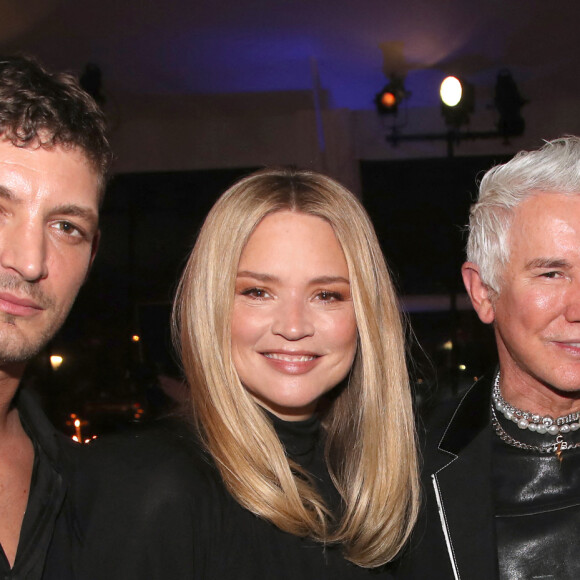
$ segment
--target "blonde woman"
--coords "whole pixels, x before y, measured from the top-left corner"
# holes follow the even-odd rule
[[[147,487],[142,481],[153,478],[133,452],[133,472],[141,470],[142,478],[121,476],[133,489],[124,493],[147,512],[136,517],[124,503],[123,524],[140,518],[130,566],[124,556],[121,570],[130,577],[218,579],[233,578],[341,579],[363,577],[393,559],[406,541],[416,517],[418,498],[417,465],[410,391],[407,378],[403,332],[396,297],[373,227],[359,201],[338,183],[315,172],[271,168],[248,176],[225,192],[208,215],[183,273],[174,306],[174,332],[190,389],[193,430],[172,442],[154,467],[160,481]],[[141,447],[161,445],[159,435],[141,438]]]

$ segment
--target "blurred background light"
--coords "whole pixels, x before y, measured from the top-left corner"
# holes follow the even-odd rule
[[[59,369],[62,364],[64,360],[62,356],[58,355],[51,355],[50,358],[50,362],[52,367],[55,371]]]

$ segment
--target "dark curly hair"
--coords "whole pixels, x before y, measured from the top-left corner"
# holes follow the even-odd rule
[[[77,147],[84,153],[99,177],[102,192],[105,188],[107,176],[112,159],[111,149],[107,138],[106,120],[104,115],[90,95],[81,89],[77,80],[71,75],[63,73],[50,73],[31,56],[15,55],[6,57],[0,56],[0,137],[9,141],[16,147],[38,147],[51,148],[57,146],[68,148]]]

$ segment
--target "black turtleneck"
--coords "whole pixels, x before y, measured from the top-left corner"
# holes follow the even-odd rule
[[[79,577],[85,580],[146,579],[245,580],[265,579],[288,580],[335,580],[364,578],[377,573],[354,565],[344,559],[340,546],[323,546],[307,538],[300,538],[280,530],[269,522],[259,518],[237,503],[227,491],[211,458],[201,450],[194,436],[189,431],[176,437],[174,429],[163,428],[137,435],[111,438],[94,447],[91,459],[83,471],[84,480],[78,487],[84,491],[79,503],[85,511],[80,526],[87,531]],[[337,496],[324,463],[320,421],[315,416],[304,421],[287,422],[272,416],[273,425],[290,458],[308,471],[322,496],[332,502]],[[381,578],[390,577],[383,572]]]
[[[271,413],[267,412],[268,416],[271,420],[275,430],[287,453],[291,457],[305,469],[309,469],[315,457],[315,452],[320,438],[321,428],[320,421],[317,414],[312,415],[311,417],[304,420],[296,421],[287,421],[283,420]]]

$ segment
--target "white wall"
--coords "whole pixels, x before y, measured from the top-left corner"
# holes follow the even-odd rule
[[[402,142],[395,148],[385,140],[393,124],[407,123],[399,129],[403,135],[422,133],[444,133],[446,129],[439,108],[417,108],[401,111],[398,117],[379,117],[375,111],[322,110],[325,150],[321,150],[312,98],[309,91],[243,94],[216,97],[202,96],[138,96],[124,95],[109,103],[108,108],[114,127],[112,139],[117,158],[115,172],[172,171],[291,164],[328,173],[355,191],[359,191],[358,164],[359,159],[369,160],[442,157],[448,154],[445,141],[424,141]],[[510,154],[522,149],[539,147],[542,141],[564,134],[580,134],[579,98],[570,96],[550,106],[540,100],[533,101],[522,110],[527,128],[524,136],[511,139],[507,145],[500,139],[464,141],[455,146],[455,156]],[[496,120],[494,112],[481,103],[472,118],[469,129],[473,131],[492,131]]]

